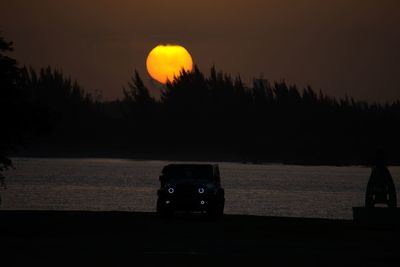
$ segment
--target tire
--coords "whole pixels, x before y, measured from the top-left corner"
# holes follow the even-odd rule
[[[163,200],[159,198],[158,197],[156,211],[160,216],[165,218],[172,217],[174,212],[173,211],[171,208],[165,206],[165,204],[163,204]]]
[[[223,216],[224,206],[222,203],[218,203],[208,209],[207,214],[212,218],[219,218]]]

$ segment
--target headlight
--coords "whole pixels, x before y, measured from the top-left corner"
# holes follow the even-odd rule
[[[204,188],[199,188],[198,191],[198,193],[203,194],[205,192]]]
[[[174,192],[174,188],[170,187],[169,189],[168,187],[168,193],[173,194]]]

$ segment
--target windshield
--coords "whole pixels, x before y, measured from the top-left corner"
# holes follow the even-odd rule
[[[171,181],[178,181],[199,180],[209,180],[209,181],[213,180],[213,169],[211,165],[169,165],[164,168],[163,173],[166,180]]]

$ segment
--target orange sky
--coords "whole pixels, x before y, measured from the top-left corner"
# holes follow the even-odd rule
[[[148,52],[158,43],[179,43],[186,47],[202,70],[207,70],[212,64],[234,75],[239,73],[248,84],[253,77],[261,76],[274,80],[284,78],[288,81],[302,86],[308,84],[329,94],[339,96],[348,94],[360,99],[383,101],[400,98],[400,0],[270,0],[260,1],[210,0],[196,1],[170,0],[166,1],[156,0],[149,1],[119,0],[56,1],[52,0],[14,0],[0,2],[0,30],[6,38],[14,41],[16,50],[13,55],[22,63],[40,67],[48,64],[63,69],[65,73],[77,79],[87,91],[102,90],[105,99],[113,99],[122,96],[122,88],[127,82],[136,67],[146,80],[150,79],[145,70],[145,61]]]

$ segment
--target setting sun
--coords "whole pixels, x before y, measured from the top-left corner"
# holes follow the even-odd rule
[[[189,52],[183,47],[179,45],[158,45],[150,51],[146,61],[146,65],[148,72],[152,78],[158,81],[164,85],[168,80],[172,81],[174,77],[179,76],[181,70],[183,69],[186,71],[191,71],[193,67],[193,61],[191,56]]]

